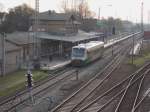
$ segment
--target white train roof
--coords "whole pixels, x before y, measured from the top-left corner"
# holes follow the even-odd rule
[[[88,43],[79,44],[78,46],[74,46],[73,48],[78,48],[91,49],[91,48],[99,46],[100,47],[104,46],[104,42],[100,41],[92,41]]]

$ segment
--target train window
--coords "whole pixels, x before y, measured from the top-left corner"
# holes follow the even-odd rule
[[[83,57],[85,52],[85,49],[81,48],[74,48],[72,52],[72,56],[75,57]]]

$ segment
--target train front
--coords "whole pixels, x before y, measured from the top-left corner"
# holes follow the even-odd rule
[[[82,47],[76,46],[72,48],[72,52],[71,61],[72,59],[71,64],[74,66],[81,66],[85,64],[86,56],[86,51],[84,47]]]

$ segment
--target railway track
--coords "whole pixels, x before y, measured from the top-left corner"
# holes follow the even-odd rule
[[[0,104],[0,109],[2,108],[4,112],[6,112],[14,109],[18,106],[22,104],[28,99],[28,94],[25,98],[24,95],[28,92],[24,92],[24,93],[19,94],[13,97],[8,100],[5,101]],[[55,84],[55,83],[51,85],[45,86],[47,87],[43,87],[40,85],[44,85],[48,82],[55,79],[56,78],[58,77],[56,76],[52,76],[54,77],[49,78],[46,80],[42,82],[40,82],[42,83],[33,88],[33,90],[34,90],[37,92],[33,92],[34,97],[38,97],[38,96],[41,92],[47,90],[45,89],[49,88]],[[60,81],[61,80],[63,80],[68,77],[67,76],[69,77],[70,75],[71,74],[75,71],[74,70],[70,73],[65,77],[61,76],[64,78],[60,78],[62,79],[56,81],[56,83]],[[64,74],[69,71],[71,71],[70,68],[69,70],[63,71],[58,74]],[[116,53],[120,51],[121,49],[120,47],[119,49]],[[35,90],[40,87],[40,89],[38,89],[38,91]],[[115,66],[115,64],[113,65]],[[115,69],[115,67],[113,68]]]
[[[58,83],[63,80],[68,79],[66,78],[72,77],[71,73],[72,75],[75,71],[75,69],[71,68],[67,68],[62,71],[56,74],[54,72],[52,76],[47,78],[47,79],[43,81],[39,84],[32,88],[32,92],[34,97],[35,97],[42,93],[42,91],[44,91],[49,88],[53,86],[57,83]],[[14,109],[18,106],[22,104],[29,99],[28,91],[26,89],[25,91],[15,95],[16,96],[13,96],[0,103],[0,109],[2,112],[6,112],[10,111]]]
[[[129,76],[112,87],[104,93],[91,102],[86,105],[76,112],[99,112],[103,111],[106,112],[110,111],[115,112],[113,111],[123,112],[123,111],[127,112],[131,112],[131,109],[129,110],[117,110],[121,107],[114,108],[114,111],[112,106],[111,108],[110,106],[111,109],[108,108],[110,103],[114,102],[117,103],[115,102],[119,99],[117,98],[121,99],[121,98],[124,94],[127,88],[129,88],[133,87],[138,83],[140,85],[142,84],[143,80],[145,77],[150,71],[150,70],[146,70],[150,67],[150,63],[147,64],[142,67],[137,71],[133,74]],[[130,105],[133,110],[135,108],[132,108],[136,105],[131,105],[132,104],[128,102],[129,103],[122,104],[122,106],[125,106],[129,104]],[[137,86],[139,87],[138,91],[140,91],[140,87],[142,86]],[[135,103],[138,100],[134,100]],[[118,107],[119,105],[121,106],[118,102]],[[126,100],[128,101],[131,99]],[[137,97],[136,94],[135,96]],[[128,106],[127,109],[129,108]],[[132,79],[132,83],[131,81]],[[112,105],[114,105],[113,103]],[[138,95],[138,92],[137,93]]]
[[[6,98],[8,99],[1,101],[0,106],[1,111],[4,112],[5,112],[15,109],[15,108],[23,103],[28,99],[29,95],[28,95],[24,98],[21,97],[24,97],[25,94],[29,94],[28,93],[28,90],[24,90],[24,91],[18,93],[12,96]],[[58,74],[63,74],[68,71],[70,70],[70,68],[68,69],[64,69],[64,70],[60,72],[56,71],[53,73],[51,73],[52,75],[46,79],[42,81],[41,82],[36,84],[33,88],[33,90],[36,89],[42,85],[43,85],[48,82],[58,77],[60,75]],[[38,96],[36,95],[48,88],[52,86],[51,85],[47,87],[42,89],[37,92],[35,92],[34,97]],[[117,54],[121,49],[121,48],[116,51],[115,52],[114,54]],[[107,55],[109,53],[106,54],[107,58],[108,58],[112,57]],[[15,101],[18,99],[19,99],[19,101]]]
[[[128,86],[128,88],[134,86],[138,83],[139,84],[138,89],[138,91],[142,90],[141,89],[141,86],[145,77],[150,71],[150,69],[147,69],[150,67],[150,63],[147,64],[142,67],[137,71],[118,83],[105,92],[92,101],[88,102],[87,105],[85,105],[77,111],[75,112],[99,112],[104,111],[109,105],[111,103],[123,95],[127,88]],[[132,112],[136,112],[134,111],[133,110],[136,110],[145,97],[143,97],[137,102],[138,97],[136,97],[140,94],[138,93],[140,92],[136,92],[138,94],[134,96],[137,98],[134,101],[134,105],[131,106],[132,108]],[[110,111],[114,112],[116,110],[108,109],[110,110],[106,110],[105,111],[106,112]],[[124,110],[125,112],[131,112],[131,108],[130,111],[128,110]],[[127,105],[128,104],[132,104],[128,102],[127,104],[123,104],[123,106]],[[117,111],[119,112],[123,112],[123,110],[119,110]],[[132,79],[132,83],[131,81]]]
[[[146,80],[146,77],[148,74],[150,70],[149,68],[145,73],[142,74],[143,78],[142,76],[141,80],[134,85],[132,86],[130,86],[132,81],[133,81],[135,77],[133,77],[130,81],[130,82],[127,87],[124,93],[123,94],[123,95],[120,100],[115,110],[115,112],[124,111],[130,111],[135,112],[136,110],[139,106],[139,103],[144,99],[141,97],[140,99],[140,93],[142,93],[142,83],[143,85],[145,78]],[[146,96],[145,94],[144,96]],[[141,98],[142,100],[140,100]]]
[[[121,112],[119,111],[124,112],[130,111],[134,112],[135,111],[135,107],[139,101],[137,100],[141,99],[139,97],[139,93],[140,93],[142,88],[141,88],[145,78],[148,74],[149,72],[150,74],[150,66],[146,66],[148,67],[144,67],[146,68],[145,72],[141,73],[142,74],[137,74],[133,77],[132,77],[125,90],[115,110],[115,112]],[[141,79],[131,86],[131,84],[135,79],[136,77],[140,77],[138,76],[142,76]]]
[[[89,97],[93,92],[97,90],[97,88],[98,88],[103,85],[104,82],[108,80],[108,79],[111,75],[112,72],[117,68],[121,61],[124,57],[124,54],[123,56],[121,52],[121,57],[120,54],[116,56],[112,62],[108,65],[100,72],[96,73],[95,77],[94,77],[90,80],[83,86],[77,91],[70,96],[52,110],[49,112],[75,112],[77,111],[79,106],[85,101],[85,99],[89,98]]]
[[[149,97],[150,93],[149,84],[150,79],[150,75],[146,75],[146,77],[142,80],[144,80],[141,86],[141,89],[139,89],[140,91],[136,94],[136,98],[134,102],[134,105],[132,109],[132,112],[146,112],[150,111],[149,103],[150,101]]]
[[[132,112],[146,112],[150,111],[149,103],[150,101],[149,97],[150,95],[150,90],[149,89],[144,93],[146,94],[143,94],[141,98],[138,98],[141,100],[137,101],[137,104],[132,108]]]
[[[106,74],[103,76],[107,76],[99,80],[97,79],[95,79],[99,77],[98,76],[94,79],[92,81],[92,79],[83,86],[76,92],[70,96],[66,99],[60,104],[52,110],[49,112],[78,112],[82,107],[90,102],[95,98],[91,96],[93,95],[92,94],[97,92],[98,91],[97,88],[99,88],[104,84],[102,83],[107,82],[108,79],[111,74],[118,66],[120,62],[118,61],[120,60],[116,60],[116,62],[113,66],[112,62],[110,65],[109,64],[106,68],[108,69],[109,67],[108,66],[111,66],[112,63],[112,66],[112,67],[109,72],[105,73],[104,72],[98,73],[100,77],[101,76],[102,78],[102,74],[101,73]],[[125,48],[125,49],[129,48],[130,45],[128,44]],[[124,49],[123,51],[125,51]],[[119,58],[118,56],[117,58]],[[80,112],[82,112],[81,110]],[[90,110],[89,112],[91,112]],[[122,53],[123,55],[123,52]],[[103,87],[104,89],[104,86]]]

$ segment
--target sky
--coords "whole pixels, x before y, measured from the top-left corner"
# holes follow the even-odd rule
[[[96,17],[98,17],[99,7],[100,9],[100,17],[106,18],[112,16],[116,18],[120,18],[124,20],[129,20],[133,22],[140,22],[141,20],[141,5],[142,1],[144,4],[144,8],[143,12],[144,14],[144,18],[143,16],[144,23],[150,23],[150,0],[86,0],[88,3],[91,10],[96,13]],[[62,11],[61,10],[61,4],[62,0],[40,0],[40,12],[46,11],[52,9],[50,10],[55,10],[58,12]],[[27,3],[29,5],[34,8],[34,1],[36,0],[0,0],[0,2],[3,6],[3,10],[6,11],[8,11],[9,8],[12,8],[23,3]],[[67,0],[71,2],[73,0]],[[82,1],[80,0],[75,0],[78,1]],[[149,15],[148,13],[149,11]]]

